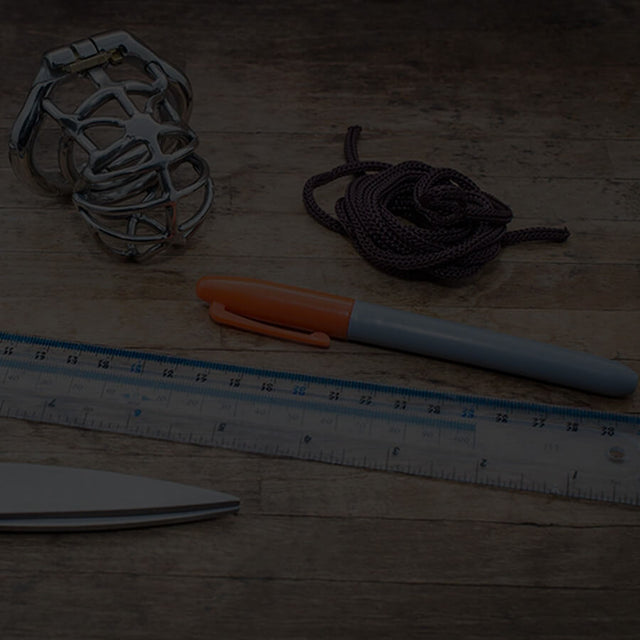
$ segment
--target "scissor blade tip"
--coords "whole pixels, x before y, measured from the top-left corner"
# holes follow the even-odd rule
[[[54,466],[17,463],[0,463],[0,530],[43,531],[113,529],[159,525],[200,520],[239,511],[240,501],[237,497],[217,491],[164,480],[105,471]]]

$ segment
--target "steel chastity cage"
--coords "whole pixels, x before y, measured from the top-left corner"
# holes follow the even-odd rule
[[[199,226],[212,204],[214,187],[206,161],[194,152],[199,140],[188,124],[192,103],[192,91],[188,78],[126,32],[115,30],[45,53],[39,72],[12,129],[9,146],[10,161],[15,174],[37,191],[55,197],[70,196],[83,219],[110,250],[126,257],[141,259],[170,246],[183,246],[188,236]]]

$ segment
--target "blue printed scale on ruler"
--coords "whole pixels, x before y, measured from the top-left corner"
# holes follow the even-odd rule
[[[276,371],[3,333],[0,339],[0,415],[88,429],[337,464],[586,499],[607,501],[640,506],[640,420],[637,416],[534,403],[389,386]]]

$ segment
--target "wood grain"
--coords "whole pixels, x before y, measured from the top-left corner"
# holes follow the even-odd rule
[[[42,52],[108,29],[125,28],[190,76],[196,98],[191,122],[216,182],[215,207],[185,252],[138,266],[112,259],[99,248],[69,202],[40,198],[16,180],[6,159],[0,162],[1,328],[5,330],[331,376],[554,403],[638,414],[640,394],[615,400],[448,363],[338,341],[325,352],[214,326],[194,292],[198,277],[211,273],[245,275],[315,288],[525,336],[617,359],[640,372],[640,153],[637,30],[640,6],[635,0],[519,3],[459,0],[340,2],[156,1],[93,3],[2,1],[0,128],[5,138],[39,67]],[[638,638],[639,510],[507,491],[3,419],[0,423],[0,460],[84,466],[154,476],[228,491],[241,497],[241,514],[211,522],[117,533],[0,535],[0,635],[1,639],[222,638],[226,639],[413,638],[480,639],[545,637],[551,639]],[[342,163],[343,135],[350,124],[362,124],[361,157],[395,163],[409,158],[458,169],[514,208],[513,229],[537,224],[569,227],[572,237],[563,245],[534,244],[509,247],[473,281],[458,287],[396,280],[368,266],[345,239],[319,226],[304,211],[300,195],[306,178]],[[317,194],[328,208],[346,184],[341,182]]]

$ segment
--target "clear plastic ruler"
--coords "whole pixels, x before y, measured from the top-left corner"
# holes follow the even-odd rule
[[[303,459],[508,488],[640,506],[640,416],[408,388],[266,370],[5,333],[0,333],[0,416],[271,455]]]

